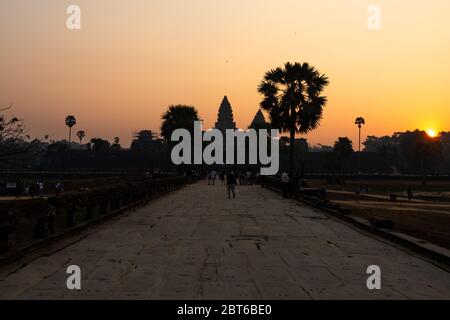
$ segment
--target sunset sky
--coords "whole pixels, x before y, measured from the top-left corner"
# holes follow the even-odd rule
[[[15,102],[13,113],[25,119],[33,137],[41,137],[48,133],[53,140],[67,137],[64,119],[67,114],[74,114],[79,122],[74,130],[85,130],[88,137],[121,138],[123,144],[128,146],[133,131],[148,129],[159,131],[161,113],[171,104],[189,104],[197,107],[206,127],[213,126],[222,97],[227,95],[234,108],[235,119],[239,127],[247,127],[257,111],[261,99],[256,89],[265,72],[286,62],[310,62],[329,77],[330,84],[325,93],[330,98],[320,128],[307,136],[312,143],[330,144],[340,136],[349,136],[356,144],[357,130],[353,120],[358,116],[365,117],[364,135],[383,135],[414,128],[450,131],[450,1],[446,0],[276,0],[38,0],[0,0],[0,106]],[[72,32],[66,28],[66,7],[71,4],[80,5],[82,12],[82,30]],[[382,30],[368,30],[366,23],[368,17],[367,9],[370,4],[378,4],[382,11]]]

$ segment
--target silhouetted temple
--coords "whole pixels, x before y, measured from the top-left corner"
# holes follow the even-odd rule
[[[226,131],[228,129],[236,129],[236,124],[234,121],[234,119],[232,107],[227,97],[228,96],[225,96],[220,106],[218,114],[218,120],[215,125],[215,129],[219,129],[224,135]]]
[[[265,128],[267,125],[264,115],[261,110],[258,110],[258,111],[253,120],[251,124],[250,123],[250,128],[258,129],[263,128]]]
[[[227,129],[232,129],[236,130],[237,128],[236,124],[234,120],[233,110],[227,96],[224,97],[219,108],[217,121],[215,124],[215,129],[221,130],[224,135]],[[257,129],[258,128],[264,128],[267,124],[264,115],[259,109],[249,127]]]
[[[171,156],[171,146],[160,138],[158,134],[149,130],[143,130],[133,134],[133,141],[130,148],[123,148],[117,143],[112,144],[105,139],[95,138],[84,144],[73,142],[69,144],[65,141],[48,143],[35,140],[31,155],[15,161],[0,161],[0,169],[5,170],[29,169],[35,171],[46,171],[105,172],[119,171],[124,172],[141,172],[154,169],[165,171],[183,171],[187,167],[172,165]],[[294,140],[296,145],[294,158],[299,172],[312,173],[336,173],[340,174],[362,172],[366,174],[390,174],[394,173],[409,174],[423,174],[424,169],[421,151],[416,147],[427,137],[425,132],[417,130],[413,132],[396,133],[391,137],[368,137],[365,143],[365,150],[361,153],[354,153],[344,159],[339,158],[335,153],[332,146],[319,148],[320,152],[316,152],[317,148],[310,148],[306,139],[301,138]],[[426,161],[428,172],[441,172],[446,174],[450,173],[450,132],[442,132],[439,139],[440,148],[433,148],[434,153],[429,155]],[[226,156],[226,129],[236,130],[237,126],[234,119],[233,108],[226,95],[221,102],[215,127],[224,134],[224,146],[223,155]],[[272,126],[266,120],[262,110],[258,110],[248,127],[244,124],[241,129],[268,129]],[[280,142],[280,171],[288,171],[289,163],[289,141],[284,137]],[[225,168],[241,171],[251,170],[255,172],[259,169],[257,165],[250,166],[240,165]],[[198,165],[194,168],[199,172],[205,172],[213,167],[204,165]],[[216,171],[222,170],[224,166],[216,165]],[[2,182],[0,177],[0,194],[2,187]],[[2,188],[6,188],[5,181]],[[248,141],[246,147],[248,153]]]

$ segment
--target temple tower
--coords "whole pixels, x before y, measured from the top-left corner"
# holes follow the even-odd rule
[[[250,128],[258,130],[259,129],[265,129],[268,125],[265,119],[264,115],[260,109],[255,116],[250,126]]]
[[[232,129],[236,130],[237,129],[236,124],[234,121],[232,107],[227,97],[228,96],[225,96],[220,106],[218,114],[218,119],[215,125],[215,129],[216,129],[220,130],[224,135],[227,129]]]

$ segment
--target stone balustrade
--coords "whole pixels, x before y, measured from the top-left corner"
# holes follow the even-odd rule
[[[185,177],[171,177],[170,178],[152,179],[100,187],[76,192],[68,192],[58,197],[40,198],[25,200],[0,201],[0,258],[20,253],[31,247],[35,247],[38,243],[64,234],[70,231],[137,205],[143,205],[164,194],[178,189],[185,186]]]

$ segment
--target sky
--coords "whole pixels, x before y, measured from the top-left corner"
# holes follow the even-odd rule
[[[235,119],[239,127],[246,128],[258,110],[261,98],[256,89],[265,72],[288,62],[308,62],[330,78],[330,84],[324,92],[329,99],[320,128],[306,136],[311,143],[332,144],[339,136],[349,136],[356,144],[358,133],[354,121],[359,115],[367,119],[362,135],[385,135],[400,131],[418,129],[450,130],[450,0],[316,0],[38,0],[0,0],[0,106],[14,102],[13,114],[24,119],[33,137],[41,138],[48,133],[55,140],[66,138],[68,130],[64,123],[65,116],[72,113],[79,121],[74,130],[85,130],[88,138],[101,137],[111,140],[117,135],[125,146],[130,143],[132,132],[144,129],[159,131],[161,114],[172,104],[186,104],[196,106],[207,128],[214,126],[219,105],[224,95],[228,96],[234,110]],[[66,8],[73,3],[81,8],[81,30],[68,30]],[[381,9],[381,30],[368,30],[368,7],[373,3]]]

